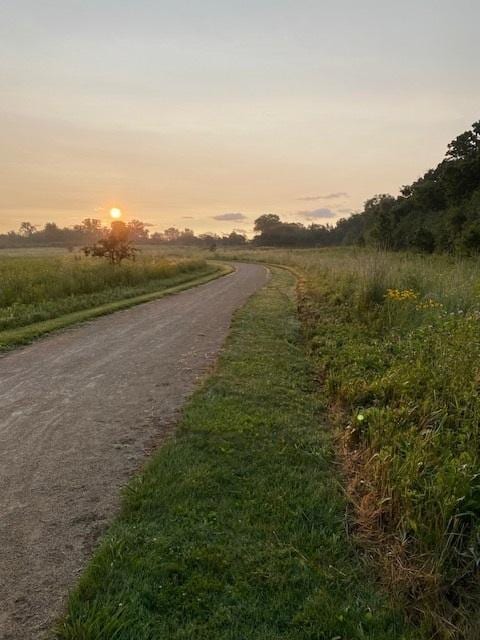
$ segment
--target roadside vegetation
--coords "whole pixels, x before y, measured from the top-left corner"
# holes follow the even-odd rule
[[[315,386],[305,351],[296,312],[293,277],[286,270],[275,270],[271,282],[237,314],[223,355],[216,370],[189,403],[175,437],[155,454],[146,469],[126,487],[120,518],[114,523],[70,598],[66,618],[58,625],[56,637],[65,640],[168,640],[331,639],[405,640],[423,637],[405,627],[402,615],[378,588],[346,535],[345,497],[333,459],[332,432],[325,424],[324,401]]]
[[[288,251],[266,250],[236,254],[237,258],[260,260],[288,265],[301,274],[299,308],[318,383],[317,394],[328,401],[331,419],[337,426],[337,459],[343,463],[344,481],[348,488],[357,538],[377,556],[378,573],[421,623],[428,638],[478,638],[480,599],[480,457],[479,434],[480,404],[480,263],[476,259],[339,249]]]
[[[117,309],[120,301],[132,301],[136,298],[164,291],[201,278],[213,275],[217,272],[216,267],[202,259],[180,258],[174,259],[151,254],[138,256],[134,262],[125,261],[121,266],[109,264],[105,261],[78,255],[20,255],[0,256],[0,348],[15,343],[23,334],[22,329],[36,324],[53,320],[83,311],[104,307],[104,312],[108,311],[108,305],[115,303],[111,310]],[[76,320],[84,318],[81,314]]]

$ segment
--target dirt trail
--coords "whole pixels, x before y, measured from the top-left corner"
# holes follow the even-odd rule
[[[99,319],[47,337],[31,345],[0,357],[0,640],[38,640],[61,611],[65,596],[86,563],[99,536],[118,509],[120,488],[140,465],[152,444],[161,440],[201,376],[215,359],[227,334],[232,314],[254,292],[267,281],[266,269],[257,265],[238,265],[235,273],[193,289]]]

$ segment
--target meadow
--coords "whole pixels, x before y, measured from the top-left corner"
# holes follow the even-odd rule
[[[284,251],[266,250],[236,254],[238,258],[260,260],[287,265],[300,274],[299,311],[318,386],[318,394],[324,398],[337,433],[337,457],[341,462],[352,509],[352,528],[358,539],[377,557],[378,573],[398,597],[404,598],[412,614],[433,637],[474,637],[478,627],[480,544],[480,457],[479,434],[480,402],[480,261],[433,255],[390,253],[340,248],[336,249]]]
[[[112,310],[122,301],[134,301],[137,297],[157,293],[215,273],[215,267],[200,258],[176,257],[149,253],[138,256],[135,261],[127,261],[120,266],[113,266],[102,259],[86,257],[78,253],[71,254],[47,250],[30,252],[0,252],[0,344],[4,346],[11,344],[10,336],[22,336],[21,329],[79,312],[102,307],[107,311],[109,304],[117,304]]]
[[[297,310],[302,334],[297,334],[288,296],[273,286],[252,302],[236,321],[231,344],[214,379],[192,401],[175,443],[160,451],[145,474],[127,490],[123,512],[72,599],[59,637],[107,638],[111,624],[121,638],[134,637],[133,628],[166,633],[173,637],[224,637],[249,617],[261,625],[238,630],[246,637],[267,638],[277,621],[294,637],[313,638],[315,624],[350,638],[410,638],[393,607],[362,576],[361,563],[376,567],[375,575],[417,628],[413,637],[474,640],[478,629],[480,546],[480,363],[480,264],[477,259],[344,248],[294,250],[262,249],[221,252],[215,258],[249,260],[286,266],[297,275]],[[63,255],[0,257],[0,325],[3,329],[186,281],[213,271],[200,254],[179,248],[175,258],[153,249],[120,269],[92,260]],[[307,572],[281,601],[276,601],[274,585],[287,590],[280,577],[294,570],[284,563],[271,539],[249,538],[252,525],[261,515],[269,520],[273,537],[284,527],[289,541],[281,544],[290,561],[294,555]],[[253,600],[229,622],[224,615],[232,615],[232,600],[216,600],[211,594],[229,593],[229,574],[246,578],[242,598],[257,578],[259,603],[268,591],[272,599],[261,612]],[[188,559],[178,565],[157,566],[168,589],[162,598],[151,593],[158,576],[146,566],[161,560],[150,544],[157,537],[164,557],[184,546]],[[171,628],[161,612],[164,606],[173,607],[186,627]],[[248,483],[233,486],[222,505],[217,504],[219,490],[238,476]],[[185,491],[168,478],[171,467],[185,470]],[[130,613],[113,615],[114,602],[133,598]],[[231,550],[243,542],[253,562],[248,566]],[[303,591],[313,603],[306,614],[295,617]],[[262,433],[268,411],[268,425],[281,436],[270,446],[268,433]],[[137,550],[145,554],[145,570],[139,583],[133,576],[142,560]],[[327,576],[333,565],[340,568],[335,589]],[[206,551],[210,537],[220,536],[223,546]],[[292,466],[292,473],[282,477],[276,461]],[[228,575],[224,586],[213,575],[225,570]],[[288,519],[298,511],[304,513],[307,525],[301,519]],[[213,495],[211,474],[220,473]],[[328,591],[332,593],[329,603],[317,599]],[[349,506],[345,524],[343,493]],[[322,568],[322,556],[335,561]],[[331,608],[331,619],[317,613]],[[352,560],[360,548],[364,561]],[[195,465],[199,451],[203,454],[197,471]],[[273,498],[270,489],[281,481]],[[216,616],[207,624],[208,610]],[[163,513],[160,526],[154,513]],[[307,457],[297,460],[300,449]],[[315,577],[307,571],[315,565]],[[163,495],[172,496],[168,506]]]
[[[294,297],[295,279],[286,270],[276,269],[268,285],[259,291],[234,318],[230,335],[215,371],[189,402],[174,436],[153,455],[147,466],[125,489],[121,514],[110,529],[69,600],[67,614],[57,625],[56,637],[63,640],[148,640],[163,638],[171,640],[334,640],[420,640],[416,629],[404,622],[401,608],[383,592],[350,541],[345,528],[345,496],[333,460],[332,433],[323,421],[324,412],[305,353]]]

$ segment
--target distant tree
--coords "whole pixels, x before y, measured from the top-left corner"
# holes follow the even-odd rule
[[[170,228],[164,230],[163,235],[166,242],[174,242],[178,241],[181,235],[181,233],[178,229],[174,227],[170,227]]]
[[[79,244],[83,242],[94,242],[102,236],[103,231],[101,222],[99,219],[91,218],[85,218],[81,224],[75,225],[73,226],[74,235],[71,239]]]
[[[179,239],[178,238],[179,243],[186,245],[192,245],[196,244],[197,239],[196,238],[193,230],[189,229],[190,228],[185,228],[184,230],[180,232]]]
[[[222,243],[228,245],[233,246],[244,245],[247,240],[245,235],[236,231],[232,231],[229,235],[222,238]]]
[[[262,233],[270,230],[274,227],[281,223],[279,216],[275,214],[264,214],[257,218],[254,222],[254,231]]]
[[[138,249],[132,246],[132,243],[129,238],[129,230],[126,224],[121,221],[115,221],[111,223],[111,229],[106,235],[91,246],[84,247],[83,252],[88,256],[105,258],[113,265],[120,265],[123,260],[128,259],[135,259]]]
[[[379,194],[366,201],[365,205],[364,214],[370,221],[370,228],[368,234],[368,238],[371,243],[384,249],[393,249],[394,239],[393,235],[395,222],[392,209],[395,203],[395,198],[388,194]]]
[[[94,218],[85,218],[80,225],[74,226],[75,229],[79,229],[84,230],[90,233],[95,233],[101,231],[102,227],[101,220]]]
[[[146,241],[149,236],[149,232],[148,227],[152,225],[135,219],[128,222],[127,225],[131,241],[138,242]]]
[[[220,238],[217,234],[213,233],[203,233],[198,236],[201,245],[210,249],[211,247],[215,246],[215,250],[217,245],[220,240]]]
[[[52,222],[47,222],[43,229],[40,233],[45,242],[50,243],[48,242],[55,243],[61,243],[63,239],[62,229],[60,229],[56,223]]]
[[[30,238],[35,233],[37,229],[34,225],[29,222],[22,222],[19,229],[19,234],[20,236]]]

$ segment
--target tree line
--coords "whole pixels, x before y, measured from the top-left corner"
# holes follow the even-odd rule
[[[144,243],[193,246],[210,248],[245,245],[291,247],[321,247],[337,245],[374,246],[390,250],[408,250],[475,254],[480,251],[480,120],[449,144],[444,158],[437,167],[428,171],[413,183],[402,187],[397,197],[387,194],[376,195],[365,202],[363,211],[341,219],[335,225],[305,224],[294,222],[283,222],[278,215],[269,213],[262,215],[255,220],[255,237],[249,241],[244,234],[233,231],[229,234],[204,233],[197,235],[190,229],[179,230],[173,226],[161,232],[150,233],[149,225],[136,219],[126,223],[130,241],[140,244]],[[87,218],[81,224],[62,229],[50,221],[40,230],[28,222],[22,223],[19,230],[0,235],[0,247],[42,246],[42,245],[75,247],[94,243],[107,235],[109,230],[98,219]]]
[[[93,218],[86,218],[79,224],[72,227],[60,227],[54,222],[47,222],[43,228],[38,228],[29,222],[22,222],[18,231],[11,231],[5,234],[0,234],[0,248],[54,246],[72,248],[92,245],[109,237],[111,228],[103,225],[100,220]],[[137,244],[162,244],[204,247],[209,249],[219,246],[237,246],[245,244],[247,240],[246,235],[233,231],[227,234],[204,233],[197,235],[189,228],[181,230],[174,227],[167,228],[162,232],[150,233],[150,225],[139,220],[132,220],[124,224],[130,242]]]
[[[313,224],[307,227],[301,224],[282,222],[277,215],[269,214],[260,217],[255,224],[257,235],[253,242],[260,245],[302,246],[360,245],[374,246],[390,250],[416,250],[430,253],[435,251],[468,254],[477,254],[480,250],[480,120],[449,144],[445,157],[436,168],[430,170],[412,184],[402,187],[397,197],[387,194],[376,195],[365,202],[363,211],[339,220],[334,226]]]
[[[480,249],[480,120],[467,131],[458,136],[448,146],[445,158],[435,168],[428,171],[412,184],[402,187],[397,197],[385,194],[375,196],[367,201],[362,212],[338,223],[336,229],[340,241],[345,244],[355,243],[380,246],[386,249],[400,250],[411,249],[427,252],[442,252],[476,254]]]

